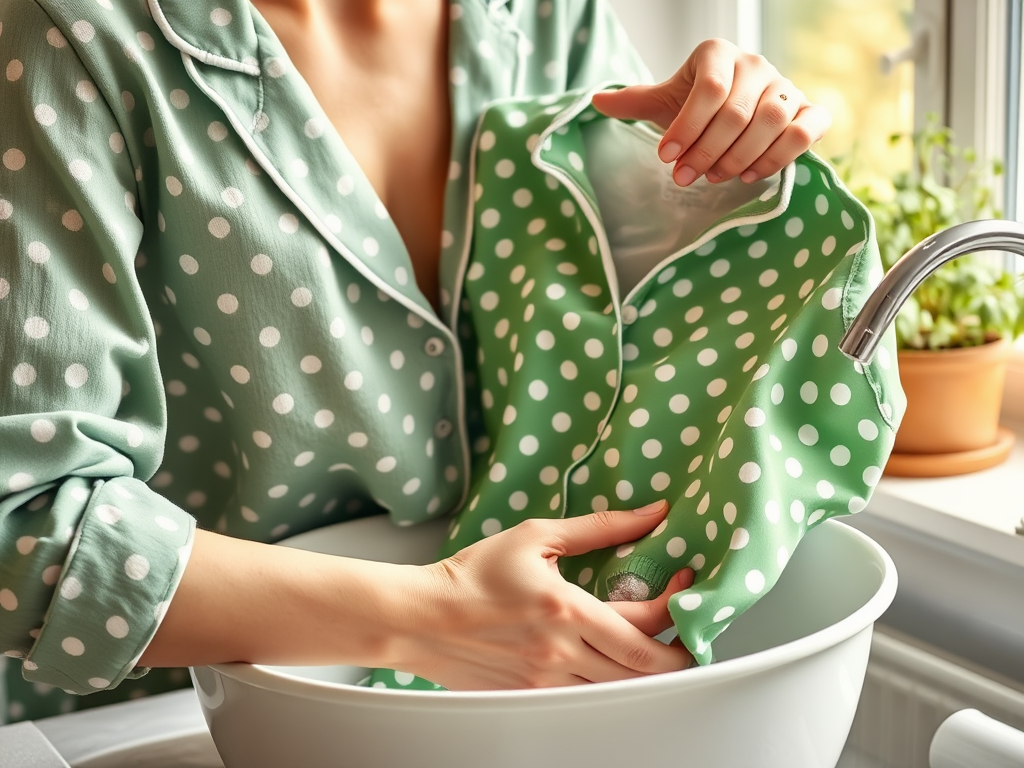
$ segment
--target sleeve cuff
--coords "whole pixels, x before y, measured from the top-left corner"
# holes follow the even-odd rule
[[[196,520],[137,479],[119,478],[96,484],[87,504],[37,640],[23,663],[24,679],[58,687],[70,693],[85,694],[117,686],[125,677],[136,677],[148,671],[135,666],[156,632],[182,576],[192,548]]]

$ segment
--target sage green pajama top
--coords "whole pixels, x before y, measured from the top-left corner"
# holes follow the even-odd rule
[[[655,155],[660,136],[643,124],[608,119],[593,109],[589,90],[552,97],[501,100],[485,110],[474,139],[470,170],[476,191],[459,310],[472,329],[463,343],[469,403],[481,402],[486,426],[487,459],[474,464],[467,504],[452,521],[442,558],[531,517],[570,517],[669,500],[669,516],[653,531],[636,542],[559,560],[562,576],[603,600],[648,600],[662,593],[676,571],[687,565],[696,571],[693,587],[672,596],[667,604],[680,639],[701,665],[712,661],[714,640],[775,585],[805,533],[830,518],[864,509],[888,457],[905,404],[896,369],[894,332],[888,330],[872,363],[854,363],[839,351],[840,340],[883,273],[870,216],[826,163],[807,152],[774,178],[752,184],[700,182],[681,190]],[[372,686],[432,690],[435,685],[401,671],[376,670],[367,682]]]
[[[498,97],[554,94],[608,80],[647,80],[646,70],[602,0],[466,0],[451,3],[450,66],[453,139],[441,263],[442,320],[417,289],[410,259],[392,220],[267,24],[246,0],[0,0],[0,481],[0,650],[7,656],[6,719],[37,718],[78,706],[59,688],[98,703],[182,683],[181,670],[112,688],[144,672],[136,663],[155,632],[183,572],[196,525],[264,542],[353,517],[387,511],[399,526],[459,509],[468,494],[473,444],[487,458],[481,410],[464,402],[467,385],[452,310],[469,210],[469,146],[482,105]]]

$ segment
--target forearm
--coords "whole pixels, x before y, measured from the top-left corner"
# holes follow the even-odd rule
[[[229,662],[310,665],[345,664],[382,667],[394,663],[396,647],[417,611],[424,611],[423,578],[417,567],[349,559],[250,542],[198,530],[191,557],[161,625],[139,663],[154,667],[202,665]]]

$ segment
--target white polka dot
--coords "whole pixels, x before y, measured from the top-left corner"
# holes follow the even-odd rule
[[[299,307],[304,307],[309,305],[312,301],[313,295],[311,290],[305,287],[300,287],[293,290],[290,297],[294,306]],[[355,287],[354,285],[350,285],[349,288]]]
[[[633,494],[633,487],[631,483],[625,480],[621,480],[616,483],[615,490],[617,496],[620,500],[625,501],[631,498]]]
[[[509,496],[509,506],[516,511],[521,511],[525,509],[529,502],[527,494],[522,491],[516,491]]]
[[[833,464],[840,467],[848,465],[851,459],[851,452],[847,447],[841,445],[834,447],[830,453],[830,459]]]
[[[139,554],[132,554],[126,561],[124,566],[126,575],[130,578],[137,581],[144,579],[148,575],[150,568],[150,564],[147,558]]]
[[[838,288],[834,288],[825,292],[822,297],[822,306],[827,310],[834,310],[840,306],[842,299],[842,290]]]
[[[44,318],[38,317],[30,317],[25,321],[24,330],[27,337],[34,339],[41,339],[46,337],[49,333],[49,324]]]
[[[699,608],[702,604],[702,597],[700,593],[686,592],[681,592],[676,598],[676,603],[680,609],[687,611],[693,611]]]
[[[742,293],[738,287],[731,287],[722,292],[720,299],[723,303],[728,304],[733,303],[739,299]]]
[[[752,594],[759,594],[763,591],[766,584],[766,580],[764,574],[757,570],[752,570],[747,573],[744,581],[747,588]]]
[[[644,456],[649,459],[657,458],[662,453],[662,445],[657,439],[649,439],[643,443],[641,450]]]
[[[227,187],[221,192],[221,197],[225,204],[232,208],[239,208],[244,202],[244,197],[241,191],[234,187]]]
[[[751,427],[758,427],[763,426],[766,422],[766,415],[764,411],[756,407],[748,410],[744,416],[744,420],[747,425]]]
[[[818,395],[818,390],[817,386],[814,382],[808,381],[803,384],[800,389],[800,396],[803,401],[808,404],[812,404],[816,402]]]
[[[74,36],[83,43],[91,42],[95,35],[95,29],[90,23],[84,20],[80,20],[72,23],[71,30]]]
[[[69,655],[77,657],[83,655],[85,651],[84,645],[80,639],[68,636],[64,638],[61,643],[62,649]]]
[[[221,294],[217,300],[218,309],[225,314],[232,314],[237,311],[239,305],[237,297],[231,294]]]
[[[519,449],[524,455],[529,456],[536,454],[539,448],[539,442],[535,436],[527,435],[522,438],[519,443]]]
[[[2,159],[3,164],[8,170],[15,171],[21,170],[25,166],[26,158],[23,152],[15,147],[4,152]]]
[[[64,375],[64,380],[69,387],[75,388],[79,388],[87,382],[89,374],[87,369],[82,364],[74,363],[66,368]]]
[[[284,233],[289,234],[294,234],[298,229],[299,224],[298,219],[294,214],[288,213],[280,215],[278,222],[279,229]]]
[[[13,372],[12,378],[16,385],[21,386],[28,386],[35,382],[37,375],[36,369],[31,364],[25,363],[20,363],[15,368]]]
[[[875,440],[879,434],[879,430],[877,426],[874,422],[865,419],[860,421],[858,425],[858,432],[864,440],[871,441]]]
[[[805,506],[798,499],[792,502],[790,509],[790,514],[791,518],[795,523],[799,523],[803,521],[805,514]]]
[[[729,605],[719,610],[713,617],[713,622],[717,623],[725,620],[731,617],[735,613],[735,609]]]
[[[230,375],[238,384],[245,384],[249,382],[250,378],[250,373],[246,368],[240,365],[235,365],[230,368]]]
[[[346,389],[353,391],[360,389],[363,384],[363,376],[361,372],[357,371],[350,371],[344,378],[343,382]]]
[[[64,48],[67,44],[67,40],[57,27],[52,27],[47,31],[46,36],[47,41],[53,48]]]
[[[221,8],[215,8],[210,14],[210,19],[214,25],[221,27],[229,25],[233,19],[232,15],[228,10]]]
[[[681,433],[681,442],[688,446],[694,445],[700,437],[700,432],[698,428],[693,426],[691,426],[684,429]]]
[[[759,465],[753,462],[749,462],[742,465],[739,472],[739,479],[744,483],[752,483],[758,480],[761,475],[761,469]]]
[[[798,438],[804,445],[811,446],[815,445],[818,441],[818,432],[815,427],[809,424],[804,424],[798,431]]]
[[[279,342],[281,338],[281,332],[276,328],[269,326],[260,331],[259,336],[259,340],[262,346],[269,348],[276,346]]]
[[[700,365],[707,367],[712,365],[718,360],[718,354],[716,350],[708,348],[701,351],[697,356],[697,360]]]
[[[835,489],[833,485],[827,481],[823,480],[817,483],[816,488],[818,495],[825,499],[829,499],[833,497],[835,493]]]
[[[56,122],[57,114],[55,110],[50,106],[46,104],[40,104],[35,107],[33,113],[35,118],[39,124],[45,127],[51,126]]]
[[[230,233],[231,229],[229,222],[222,217],[214,217],[208,224],[208,230],[210,234],[219,239],[223,239]]]
[[[645,409],[641,408],[632,412],[629,417],[629,423],[634,427],[639,428],[645,426],[649,421],[650,417],[649,412]]]
[[[851,390],[846,384],[841,383],[834,385],[830,391],[830,399],[837,405],[843,406],[849,403],[851,399]]]

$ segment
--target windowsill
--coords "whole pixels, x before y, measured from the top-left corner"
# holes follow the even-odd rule
[[[1017,433],[1017,442],[1010,457],[1002,465],[983,471],[954,477],[918,479],[883,477],[866,511],[908,528],[915,529],[953,544],[1024,567],[1024,536],[1015,533],[1024,516],[1024,422],[1012,422],[1004,419],[1003,424]]]

